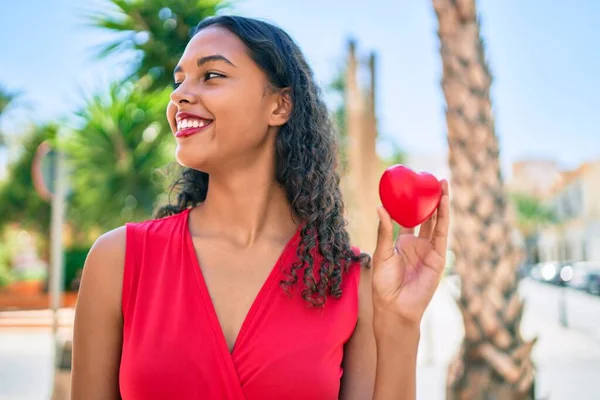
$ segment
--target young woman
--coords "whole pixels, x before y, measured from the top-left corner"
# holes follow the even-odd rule
[[[72,400],[115,399],[206,399],[243,400],[414,399],[417,350],[420,320],[438,284],[444,267],[449,217],[447,183],[443,180],[443,196],[435,216],[421,226],[418,237],[407,229],[394,241],[392,221],[383,208],[379,208],[378,244],[372,260],[351,246],[345,227],[338,175],[335,171],[336,149],[329,115],[302,52],[284,31],[264,22],[241,17],[223,16],[201,21],[174,72],[175,87],[166,113],[177,144],[176,159],[184,168],[177,203],[160,209],[159,219],[129,224],[100,236],[86,260],[76,311],[72,379]]]

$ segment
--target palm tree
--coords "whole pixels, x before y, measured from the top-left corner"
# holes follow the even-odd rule
[[[332,110],[332,119],[336,129],[339,161],[341,165],[347,161],[347,138],[346,115],[346,100],[345,96],[346,88],[346,66],[344,65],[337,70],[337,73],[327,87],[329,93],[335,97],[337,103]]]
[[[15,102],[20,96],[20,93],[16,92],[12,92],[8,90],[4,87],[0,85],[0,121],[6,112]],[[5,145],[5,140],[4,135],[0,130],[0,146]]]
[[[0,187],[0,208],[2,212],[2,218],[0,218],[0,230],[10,223],[16,222],[20,224],[22,228],[33,231],[45,238],[48,234],[50,223],[50,205],[37,194],[35,190],[31,170],[31,166],[38,146],[44,141],[53,139],[56,135],[58,127],[54,124],[36,126],[32,131],[24,134],[21,140],[21,154],[13,163],[8,166],[8,178]]]
[[[101,45],[98,49],[98,57],[103,58],[109,55],[123,51],[134,51],[137,58],[127,80],[132,79],[139,80],[149,90],[162,89],[172,83],[172,73],[189,39],[191,32],[200,20],[216,14],[228,6],[228,2],[221,0],[109,0],[113,10],[106,12],[90,12],[86,18],[91,26],[111,31],[120,35],[114,41]]]
[[[389,165],[402,163],[406,157],[400,146],[390,137],[384,137],[378,133],[375,101],[376,95],[376,55],[372,51],[365,63],[361,63],[356,53],[356,44],[354,40],[349,40],[347,46],[347,60],[328,87],[330,93],[339,101],[332,111],[332,117],[337,129],[338,153],[338,162],[340,166],[341,185],[346,203],[346,210],[349,222],[349,230],[352,241],[365,250],[373,250],[376,224],[376,216],[373,211],[380,201],[378,197],[378,178]],[[358,83],[358,69],[367,64],[370,79],[366,88],[360,87]],[[376,143],[384,143],[393,151],[386,158],[379,157],[376,151]]]
[[[11,104],[13,104],[16,99],[20,96],[20,92],[12,92],[8,90],[4,87],[0,85],[0,116],[8,109]]]
[[[538,198],[521,193],[512,193],[511,198],[515,209],[517,226],[524,238],[529,263],[539,263],[539,251],[537,247],[537,234],[540,228],[546,225],[551,224],[556,222],[556,216],[551,209],[545,206]]]
[[[529,195],[518,193],[513,193],[511,197],[517,214],[517,222],[518,226],[523,233],[528,234],[534,232],[539,226],[550,223],[555,221],[555,214],[539,200],[535,197]]]
[[[71,220],[78,221],[78,226],[91,225],[104,230],[111,229],[130,220],[139,220],[151,217],[156,202],[164,187],[159,170],[171,160],[174,149],[174,142],[166,124],[164,109],[168,91],[148,95],[130,85],[113,84],[106,96],[97,95],[91,98],[79,113],[81,128],[71,132],[63,143],[72,167],[71,180],[74,192],[70,213]]]
[[[524,305],[517,292],[517,277],[518,251],[510,240],[512,230],[498,157],[499,151],[490,98],[491,76],[486,63],[474,0],[432,0],[439,24],[440,50],[443,68],[442,86],[447,106],[446,111],[452,190],[452,205],[454,217],[453,244],[456,256],[456,269],[461,278],[461,291],[458,304],[464,320],[465,335],[459,352],[449,367],[447,385],[447,399],[527,399],[533,397],[534,374],[535,369],[531,359],[531,351],[535,341],[525,342],[519,330]]]
[[[355,40],[349,40],[347,46],[347,58],[345,74],[339,77],[336,83],[338,88],[343,88],[343,108],[334,115],[339,124],[343,129],[340,136],[342,152],[339,157],[345,157],[346,164],[342,172],[342,189],[345,198],[347,215],[349,222],[348,227],[351,239],[356,245],[368,251],[373,251],[375,247],[376,229],[376,207],[379,203],[378,192],[378,178],[385,168],[376,152],[376,143],[378,136],[375,102],[375,54],[371,53],[367,63],[370,79],[366,88],[361,87],[358,78],[358,71],[365,63],[360,61],[357,55]]]
[[[31,170],[34,158],[40,144],[46,141],[52,142],[56,137],[58,130],[58,124],[51,123],[36,126],[20,138],[21,152],[17,159],[8,166],[8,178],[0,186],[0,210],[2,210],[2,218],[0,218],[0,231],[15,222],[21,228],[34,233],[41,258],[48,263],[50,256],[50,232],[51,210],[50,203],[41,197],[36,191]],[[51,278],[51,268],[46,275],[48,283]]]

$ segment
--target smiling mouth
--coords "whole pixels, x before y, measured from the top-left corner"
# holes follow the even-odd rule
[[[183,119],[177,122],[177,130],[175,136],[179,138],[187,137],[200,132],[212,124],[213,120],[199,119]]]

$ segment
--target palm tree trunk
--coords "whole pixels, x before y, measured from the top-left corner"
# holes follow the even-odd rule
[[[361,194],[362,173],[363,169],[362,156],[362,149],[364,129],[364,103],[358,81],[358,71],[359,65],[356,53],[356,43],[350,39],[348,43],[347,58],[348,56],[345,83],[346,124],[347,132],[347,163],[343,181],[345,192],[344,197],[346,205],[347,218],[349,222],[348,229],[351,241],[356,245],[364,249],[362,241],[364,237],[361,229],[365,224],[363,218],[363,198]]]
[[[512,230],[500,168],[498,142],[495,132],[490,98],[491,76],[486,63],[476,13],[475,0],[432,0],[439,23],[440,49],[443,67],[442,85],[447,105],[446,115],[452,188],[453,236],[453,249],[456,255],[456,267],[461,279],[461,292],[458,304],[463,317],[465,336],[459,352],[449,367],[447,383],[447,399],[533,399],[534,367],[531,358],[531,351],[535,341],[525,342],[519,333],[524,302],[518,297],[516,268],[519,254],[510,239]]]
[[[376,145],[378,134],[376,108],[376,54],[371,52],[368,62],[369,78],[369,84],[365,98],[365,110],[363,144],[363,149],[361,154],[363,158],[362,195],[364,198],[365,202],[363,211],[366,219],[365,224],[362,228],[364,236],[363,245],[364,250],[373,253],[376,245],[377,231],[377,223],[378,219],[376,209],[380,203],[378,186],[380,177],[382,172],[380,161],[376,151]]]
[[[375,109],[375,53],[370,54],[369,63],[370,80],[367,90],[363,91],[358,82],[358,71],[360,64],[357,58],[355,42],[351,41],[348,44],[348,58],[345,82],[345,95],[347,138],[347,164],[342,181],[342,186],[346,203],[347,217],[349,222],[348,229],[352,243],[365,251],[372,253],[375,249],[377,232],[377,219],[376,208],[379,203],[378,188],[380,169],[380,163],[376,151],[377,125]]]

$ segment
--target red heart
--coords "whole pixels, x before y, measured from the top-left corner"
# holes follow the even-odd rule
[[[435,211],[441,198],[442,192],[442,188],[440,183],[436,177],[429,173],[425,172],[417,173],[407,167],[398,164],[390,167],[385,170],[380,180],[379,189],[380,198],[384,207],[393,219],[403,227],[410,228],[417,226],[429,218]]]

